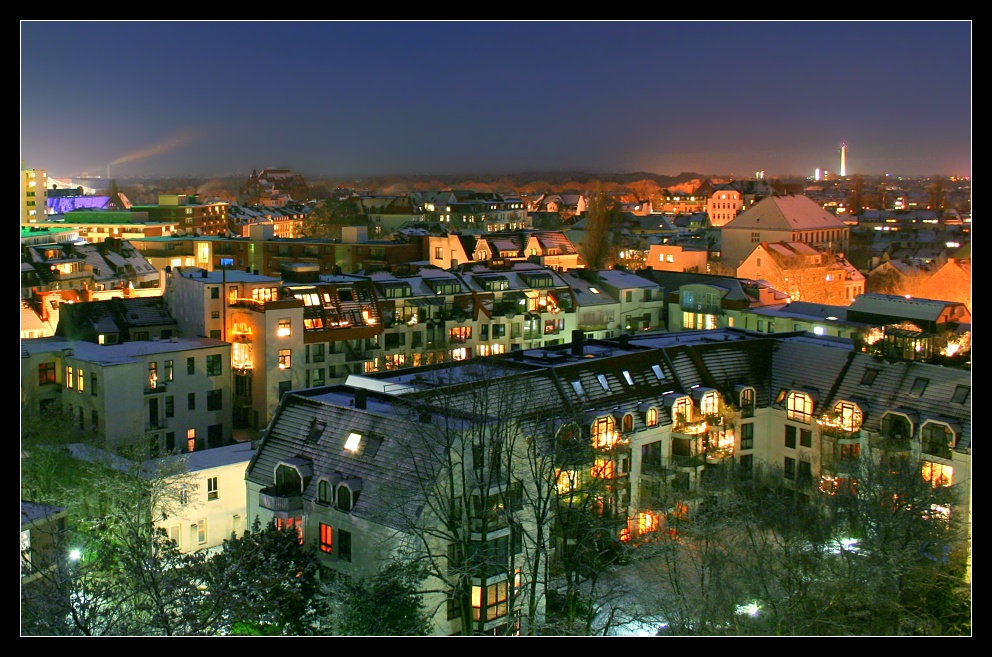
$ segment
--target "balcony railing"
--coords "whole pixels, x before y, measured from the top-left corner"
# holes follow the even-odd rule
[[[302,496],[300,493],[288,494],[278,494],[276,487],[269,487],[259,491],[259,504],[261,507],[271,511],[280,511],[287,512],[299,510],[303,508]]]
[[[687,468],[692,469],[705,465],[706,456],[702,454],[690,455],[673,455],[670,462],[677,468],[683,469]]]
[[[167,391],[167,384],[163,383],[158,383],[153,387],[149,386],[144,389],[144,394],[148,395],[155,394],[163,393]]]

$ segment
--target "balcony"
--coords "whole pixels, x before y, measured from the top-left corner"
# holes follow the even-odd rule
[[[144,389],[144,395],[150,395],[162,393],[167,392],[167,385],[164,383],[157,383],[154,385],[150,385]]]
[[[155,422],[146,422],[144,426],[144,431],[147,432],[166,429],[168,428],[168,420],[164,418],[160,418]]]
[[[275,486],[262,489],[259,493],[259,506],[273,512],[291,512],[303,509],[302,495],[298,492],[291,494],[279,494]]]
[[[670,462],[678,471],[694,470],[706,464],[706,454],[696,454],[694,455],[672,455]]]
[[[881,435],[872,435],[869,442],[872,448],[881,449],[892,453],[903,452],[909,452],[912,448],[911,438],[907,435],[901,434],[887,436]]]

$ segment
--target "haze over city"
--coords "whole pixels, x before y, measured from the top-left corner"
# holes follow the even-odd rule
[[[309,177],[517,172],[541,170],[640,171],[672,175],[687,171],[716,175],[810,176],[816,168],[838,171],[840,144],[847,143],[847,173],[971,176],[971,21],[729,21],[490,21],[246,21],[21,21],[21,159],[25,166],[45,169],[53,176],[91,175],[116,177],[246,175],[253,167],[286,166]]]

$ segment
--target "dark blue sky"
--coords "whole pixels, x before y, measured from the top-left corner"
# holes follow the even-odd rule
[[[899,22],[687,22],[683,21],[383,22],[89,22],[21,21],[21,161],[55,176],[111,174],[115,178],[151,175],[239,176],[270,166],[284,166],[311,177],[404,174],[510,173],[536,170],[641,171],[672,175],[685,171],[717,175],[811,175],[816,168],[839,171],[839,144],[848,144],[847,174],[971,175],[971,21]]]

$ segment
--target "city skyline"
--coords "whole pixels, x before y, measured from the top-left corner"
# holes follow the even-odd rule
[[[253,168],[284,166],[308,176],[510,173],[544,170],[752,176],[809,176],[817,169],[840,172],[840,144],[846,144],[846,173],[971,176],[971,21],[876,22],[708,21],[303,21],[21,21],[21,160],[25,167],[46,169],[52,176],[109,175],[122,178],[179,175],[214,177],[246,175]]]

